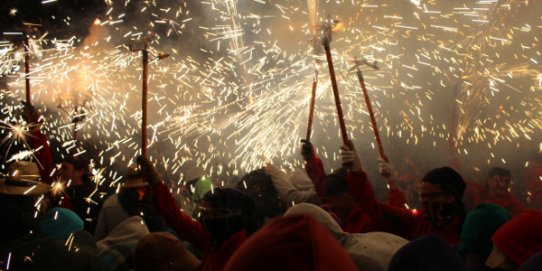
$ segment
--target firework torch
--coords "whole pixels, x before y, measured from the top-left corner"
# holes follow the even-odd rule
[[[306,140],[310,142],[311,133],[312,131],[312,127],[314,112],[317,85],[318,81],[318,72],[316,69],[312,85],[311,99],[310,104],[308,122],[306,137]]]
[[[323,30],[323,36],[322,43],[324,47],[328,64],[329,72],[335,100],[335,103],[337,111],[341,133],[344,145],[350,145],[347,134],[339,94],[338,87],[334,70],[332,57],[331,53],[330,44],[332,36],[331,37],[332,27],[332,23],[328,18],[328,22],[324,25]]]
[[[31,100],[30,81],[29,75],[30,71],[30,53],[28,49],[29,45],[29,40],[28,36],[25,35],[24,39],[23,40],[24,53],[25,67],[25,88],[26,102],[31,105]]]
[[[380,156],[384,161],[389,162],[388,158],[385,154],[377,125],[374,113],[370,99],[365,84],[363,75],[360,69],[360,66],[365,65],[370,67],[376,70],[380,68],[376,65],[376,60],[373,64],[369,63],[365,60],[360,60],[354,59],[354,66],[350,70],[356,69],[356,73],[361,87],[363,92],[366,105],[369,112],[370,117],[373,131],[375,136]]]
[[[142,51],[142,63],[143,67],[142,80],[142,111],[141,134],[141,153],[142,157],[146,157],[147,145],[147,104],[148,82],[148,73],[149,53],[148,46],[153,36],[148,36],[143,39],[143,48],[139,49],[135,49],[129,46],[131,51]],[[156,58],[161,59],[167,58],[170,54],[164,54],[160,53]]]

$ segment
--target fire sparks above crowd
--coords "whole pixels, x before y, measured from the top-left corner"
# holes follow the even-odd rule
[[[142,3],[110,1],[104,1],[108,8],[94,22],[87,36],[59,39],[36,26],[30,36],[32,103],[43,112],[44,128],[49,138],[65,148],[74,148],[77,140],[87,142],[86,151],[99,155],[98,163],[104,166],[120,163],[128,164],[140,150],[141,55],[130,51],[129,46],[152,34],[149,68],[149,156],[158,161],[174,176],[179,177],[187,161],[193,161],[211,176],[239,174],[262,166],[262,156],[280,161],[284,165],[299,165],[299,140],[304,136],[315,67],[319,73],[312,142],[329,165],[334,165],[341,142],[328,73],[315,41],[321,33],[316,26],[329,18],[338,21],[331,45],[347,129],[362,157],[377,157],[367,111],[355,74],[349,73],[353,57],[379,62],[380,70],[364,70],[367,87],[372,99],[384,143],[391,150],[390,159],[399,164],[404,157],[394,157],[393,153],[410,152],[417,149],[432,153],[422,160],[449,159],[456,155],[470,161],[469,166],[479,166],[489,163],[502,163],[511,158],[497,152],[502,143],[525,152],[519,145],[538,146],[542,130],[542,59],[540,41],[542,30],[542,5],[537,1],[369,1],[212,0],[195,3],[187,1],[149,1]],[[24,57],[20,43],[13,42],[16,30],[2,28],[3,34],[0,40],[1,108],[5,124],[16,119],[25,90]],[[69,18],[64,18],[66,28],[77,28]],[[15,17],[22,11],[13,7],[7,15]],[[167,52],[171,57],[158,61],[159,52]],[[84,115],[80,122],[73,122],[73,117]],[[43,1],[42,5],[61,4],[51,1]],[[74,138],[74,128],[80,133]]]

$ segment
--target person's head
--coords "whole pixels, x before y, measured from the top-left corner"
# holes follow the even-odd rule
[[[323,195],[322,199],[325,205],[326,205],[330,208],[332,212],[339,216],[341,219],[348,215],[348,214],[355,205],[355,201],[348,191],[346,180],[347,172],[346,168],[339,168],[332,173],[326,176],[324,183]]]
[[[511,174],[510,170],[500,167],[493,167],[488,173],[486,180],[486,183],[488,191],[491,196],[496,196],[503,195],[509,191],[511,182]]]
[[[256,214],[265,218],[272,218],[283,214],[286,208],[283,202],[279,197],[270,175],[266,174],[263,168],[248,173],[242,177],[242,179],[237,183],[236,188],[251,196],[256,201]]]
[[[181,241],[172,234],[168,232],[155,232],[147,235],[140,240],[137,245],[134,252],[135,270],[138,271],[145,271],[149,270],[164,271],[176,270],[180,271],[187,270],[195,270],[200,265],[201,261],[197,258],[185,248]]]
[[[208,177],[202,175],[195,178],[191,179],[190,179],[184,183],[185,186],[189,196],[194,202],[199,203],[203,197],[206,193],[212,190],[213,185],[211,181]]]
[[[255,202],[250,196],[236,189],[230,188],[217,188],[205,194],[199,205],[199,220],[204,226],[211,236],[216,244],[220,244],[228,239],[235,234],[248,228],[255,209]]]
[[[122,189],[136,189],[148,187],[148,183],[145,181],[142,173],[140,168],[136,165],[132,165],[128,167],[127,166],[126,171],[125,180],[122,186]]]
[[[88,171],[89,164],[88,160],[83,157],[79,156],[73,157],[75,156],[70,156],[63,160],[60,168],[61,180],[65,182],[71,181],[72,184],[80,184],[90,182],[90,179]]]
[[[0,220],[0,243],[18,238],[28,234],[36,229],[38,220],[36,214],[39,210],[35,207],[37,198],[49,191],[50,187],[46,184],[39,181],[39,169],[35,163],[23,161],[18,161],[9,166],[7,176],[0,178],[0,213],[3,217]]]
[[[274,219],[251,237],[231,256],[224,269],[226,271],[246,271],[250,270],[269,271],[273,270],[292,271],[320,271],[333,270],[352,271],[357,269],[351,258],[327,229],[315,219],[310,216],[296,214]]]
[[[508,270],[515,270],[525,262],[530,257],[542,250],[542,233],[540,230],[542,227],[542,212],[534,210],[527,210],[514,217],[508,222],[500,227],[495,233],[492,238],[493,245],[493,249],[486,262],[486,265],[492,268],[500,268]]]
[[[392,258],[389,265],[388,271],[416,271],[420,270],[429,271],[466,271],[468,270],[461,258],[450,244],[441,236],[434,234],[427,234],[402,246]]]
[[[466,184],[460,174],[450,167],[441,167],[430,170],[422,179],[419,187],[419,200],[426,213],[428,219],[436,226],[441,226],[446,223],[454,216],[464,216],[465,211],[462,199]]]
[[[510,215],[507,210],[497,205],[489,203],[484,203],[477,206],[471,211],[468,214],[463,224],[460,239],[460,243],[457,251],[463,256],[469,269],[474,270],[484,270],[485,263],[493,247],[491,239],[492,236],[498,228],[510,220]]]

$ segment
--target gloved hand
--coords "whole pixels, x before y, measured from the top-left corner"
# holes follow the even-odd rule
[[[144,178],[145,181],[148,182],[150,187],[152,187],[157,184],[163,181],[161,176],[157,171],[152,163],[148,158],[142,156],[138,156],[140,157],[137,157],[136,162],[140,165],[142,174]]]
[[[25,121],[30,124],[40,123],[40,115],[32,104],[24,101],[21,101],[24,107],[22,116]]]
[[[394,181],[396,180],[398,176],[398,172],[395,169],[391,163],[387,162],[381,158],[379,158],[379,165],[378,163],[379,172],[381,175],[382,176],[390,181]]]
[[[361,162],[352,142],[350,140],[349,145],[350,146],[344,145],[343,144],[340,148],[340,155],[342,163],[343,166],[347,168],[351,171],[357,172],[362,170],[361,166]]]
[[[315,155],[315,151],[314,147],[311,142],[305,139],[300,140],[303,144],[302,143],[301,154],[306,162],[312,159]]]

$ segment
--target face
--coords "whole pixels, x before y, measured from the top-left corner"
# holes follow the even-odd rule
[[[444,223],[445,217],[443,212],[445,204],[446,206],[455,202],[455,197],[450,194],[445,192],[440,185],[430,183],[426,182],[421,182],[420,187],[419,200],[426,212],[429,217],[429,219],[438,225]]]
[[[511,179],[509,176],[493,175],[487,179],[487,183],[490,195],[503,195],[508,191],[510,187]]]
[[[76,183],[82,182],[82,180],[83,170],[77,170],[71,163],[63,162],[61,166],[60,171],[62,181],[67,182],[71,180],[72,182],[78,184]]]

